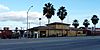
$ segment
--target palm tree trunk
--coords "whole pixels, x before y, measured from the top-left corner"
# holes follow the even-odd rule
[[[94,25],[94,30],[95,32],[96,25]]]
[[[60,21],[63,23],[63,20]]]
[[[85,34],[87,35],[87,27],[85,27],[85,32],[86,30]]]
[[[63,24],[62,26],[62,38],[63,36]],[[60,21],[63,23],[63,20]]]
[[[50,19],[48,19],[48,24],[50,24]],[[48,38],[49,36],[49,27],[48,29]]]
[[[39,26],[41,26],[41,20],[39,20]]]
[[[48,19],[48,24],[50,24],[50,19]]]
[[[96,31],[96,29],[95,31],[96,26],[95,24],[93,30],[95,36]]]
[[[62,26],[62,38],[63,36],[63,24]]]
[[[77,35],[77,28],[75,28],[76,30],[76,37]]]

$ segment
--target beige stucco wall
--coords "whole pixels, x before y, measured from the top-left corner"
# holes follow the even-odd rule
[[[76,36],[76,31],[70,30],[72,31],[68,31],[68,36]]]
[[[64,36],[66,33],[67,35],[67,31],[63,30],[49,30],[49,35],[57,35],[58,33],[58,36],[62,36],[62,32]],[[46,33],[47,35],[48,37],[48,29]]]
[[[79,31],[72,30],[68,31],[64,30],[58,30],[60,29],[56,30],[49,30],[49,35],[55,35],[62,36],[62,31],[63,33],[63,35],[70,36],[86,36],[86,34],[83,34],[83,31]],[[37,31],[40,35],[40,31],[46,31],[46,36],[48,36],[48,30],[39,30]],[[81,33],[79,35],[78,31],[79,32]]]
[[[57,25],[49,25],[47,26],[52,27],[58,29],[69,29],[69,26],[65,25],[59,25],[55,24]]]
[[[81,33],[77,33],[77,36],[86,36],[86,34],[83,34],[83,31],[77,31]]]
[[[50,27],[56,28],[56,25],[47,25]]]
[[[72,30],[68,31],[68,36],[86,36],[86,34],[83,34],[83,31],[79,31]],[[80,32],[80,33],[79,34],[79,32]]]
[[[69,29],[69,26],[65,25],[56,25],[56,29]]]

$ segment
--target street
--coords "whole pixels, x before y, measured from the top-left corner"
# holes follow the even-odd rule
[[[0,50],[100,50],[100,37],[98,36],[92,36],[88,37],[60,37],[46,38],[42,38],[34,39],[36,38],[28,39],[0,39]]]

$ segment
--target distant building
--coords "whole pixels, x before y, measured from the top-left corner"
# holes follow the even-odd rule
[[[9,38],[10,39],[12,35],[12,30],[9,30],[9,27],[4,27],[3,30],[0,30],[0,38],[7,39],[5,38]]]
[[[100,28],[95,28],[95,29],[96,30],[92,30],[94,29],[93,27],[87,29],[91,31],[91,35],[100,36]]]

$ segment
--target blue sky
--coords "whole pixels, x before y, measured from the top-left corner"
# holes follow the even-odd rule
[[[0,23],[0,28],[6,27],[10,27],[10,29],[14,29],[15,27],[19,27],[20,30],[20,27],[23,27],[23,29],[26,29],[26,15],[27,15],[26,13],[28,9],[32,4],[33,6],[29,12],[29,22],[31,23],[30,26],[31,28],[37,26],[39,26],[39,22],[38,18],[40,18],[41,16],[42,20],[42,25],[48,24],[47,23],[47,19],[46,17],[42,15],[42,11],[44,6],[44,4],[49,2],[53,4],[55,9],[57,10],[54,12],[58,12],[56,11],[60,8],[58,7],[64,6],[66,7],[68,14],[64,20],[64,23],[67,23],[72,24],[73,20],[76,19],[79,21],[80,26],[83,26],[83,23],[84,19],[88,19],[90,23],[89,27],[92,27],[93,25],[91,21],[91,18],[94,14],[98,16],[99,19],[100,17],[99,18],[100,14],[100,5],[99,7],[100,3],[99,4],[100,0],[0,0],[0,20],[1,18]],[[59,18],[58,18],[56,14],[53,16],[52,15],[51,22],[51,23],[54,22],[61,22]],[[100,27],[99,24],[100,26],[100,22],[98,22],[97,27]]]

